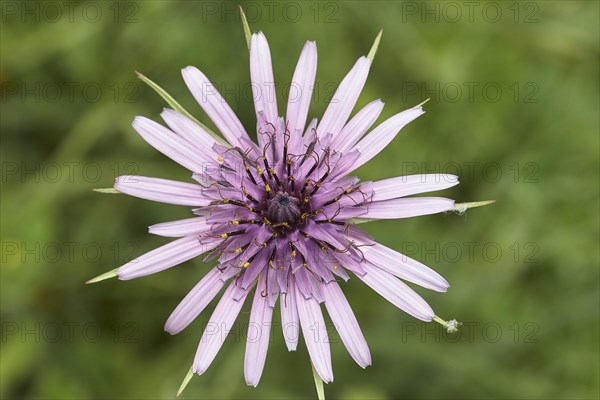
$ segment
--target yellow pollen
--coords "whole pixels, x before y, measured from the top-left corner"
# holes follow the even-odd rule
[[[292,254],[292,257],[295,257],[296,255],[297,254],[295,249],[294,249],[291,254]]]
[[[235,220],[232,220],[231,223],[235,225],[239,225],[239,221]]]
[[[268,192],[272,191],[271,190],[270,186],[268,184],[265,186],[265,190]]]
[[[218,162],[223,162],[223,158],[220,156],[218,156],[217,159]]]
[[[226,233],[219,235],[223,238],[227,238],[228,236],[228,234]]]
[[[257,165],[256,167],[259,174],[262,174],[263,172],[262,168],[261,167]]]
[[[250,262],[246,262],[243,264],[243,268],[247,268],[250,264]]]
[[[239,248],[234,251],[236,253],[240,253],[242,250],[242,248]]]
[[[307,197],[305,197],[304,200],[305,203],[308,203],[309,202],[309,198]]]

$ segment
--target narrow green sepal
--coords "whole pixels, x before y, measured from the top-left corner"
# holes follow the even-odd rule
[[[246,40],[248,49],[250,49],[251,41],[252,34],[244,11],[241,5],[239,5],[239,9],[242,22],[243,26],[243,28]]]
[[[495,200],[488,200],[486,201],[471,202],[461,203],[456,203],[454,207],[451,211],[454,211],[460,214],[461,214],[465,213],[467,209],[485,206],[490,204],[495,203]]]
[[[359,224],[366,223],[374,221],[376,221],[376,219],[360,218],[353,218],[349,219],[349,222],[353,224]]]
[[[100,275],[87,281],[86,284],[90,284],[95,283],[112,278],[118,276],[117,272],[117,268]]]
[[[414,107],[420,107],[424,105],[425,104],[430,101],[430,98],[428,98],[416,106]]]
[[[149,86],[158,94],[176,111],[184,115],[190,119],[208,133],[218,142],[226,146],[230,145],[221,137],[209,128],[203,124],[194,117],[185,109],[168,93],[157,84],[139,72],[135,71],[136,74],[140,80],[141,80]]]
[[[121,194],[121,192],[120,192],[114,188],[94,188],[93,191],[101,193],[110,194]]]
[[[191,380],[193,376],[193,365],[189,370],[181,384],[177,392],[176,397],[179,397],[181,394],[185,389]]]
[[[315,369],[311,361],[311,363],[312,371],[318,398],[318,400],[325,400],[325,396],[323,382],[318,374]]]
[[[378,34],[369,52],[367,57],[371,62],[372,63],[374,59],[377,52],[380,41],[382,36],[383,30],[384,29],[381,29]]]

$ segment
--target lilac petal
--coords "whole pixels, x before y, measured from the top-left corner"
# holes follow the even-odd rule
[[[371,246],[363,246],[362,250],[367,260],[381,269],[399,278],[419,285],[428,289],[440,292],[446,292],[449,287],[448,282],[439,274],[430,268],[415,260],[380,244],[377,243]]]
[[[184,115],[170,109],[164,109],[161,115],[162,118],[173,131],[183,138],[199,153],[198,156],[203,156],[203,162],[215,164],[219,155],[212,149],[216,142],[215,139],[196,123]]]
[[[267,274],[267,286],[268,288],[267,293],[268,303],[270,307],[275,307],[275,304],[280,292],[280,289],[278,284],[277,279],[278,270],[274,267],[269,267]]]
[[[354,148],[360,151],[360,156],[352,167],[356,169],[370,160],[386,147],[395,137],[403,127],[424,113],[421,106],[418,106],[404,111],[391,117],[382,123],[361,140]]]
[[[233,325],[242,307],[248,292],[241,289],[233,282],[227,289],[216,307],[202,336],[194,359],[193,368],[194,373],[201,375],[206,371],[216,356]],[[235,300],[236,296],[240,300]]]
[[[306,299],[301,293],[296,285],[295,290],[299,318],[304,338],[310,357],[315,369],[321,378],[325,383],[329,383],[333,381],[333,375],[329,342],[327,331],[321,309],[319,304],[315,298]]]
[[[253,302],[250,316],[247,341],[244,364],[244,372],[247,385],[257,387],[264,368],[269,342],[273,309],[269,306],[267,297],[264,295],[267,289],[266,280],[266,275],[264,272],[259,279]]]
[[[256,254],[253,259],[245,269],[244,273],[240,280],[241,284],[240,283],[241,288],[245,289],[249,289],[254,282],[257,277],[261,272],[266,271],[267,266],[269,258],[272,253],[272,246],[267,246]]]
[[[348,351],[355,361],[363,368],[371,364],[371,355],[366,341],[364,337],[353,312],[339,285],[335,282],[331,282],[323,285],[323,292],[325,299],[325,304],[332,321],[340,335],[340,337]]]
[[[249,139],[248,135],[240,121],[213,84],[209,81],[205,75],[196,68],[191,65],[182,70],[183,78],[187,85],[193,96],[229,143],[235,146],[241,146],[240,137]]]
[[[382,270],[371,264],[364,264],[366,274],[362,276],[358,275],[356,276],[386,299],[397,307],[418,319],[428,322],[432,320],[435,315],[430,306],[419,295],[400,280],[396,278],[391,274]]]
[[[342,226],[338,226],[338,229],[342,231],[346,236],[352,240],[357,241],[361,244],[368,246],[372,246],[375,242],[373,237],[369,233],[355,225],[349,225],[348,227]]]
[[[211,225],[206,223],[206,217],[194,217],[180,220],[161,223],[153,225],[149,227],[149,233],[166,237],[181,237],[191,235],[204,233],[211,229]]]
[[[323,207],[321,212],[313,219],[318,220],[316,221],[330,219],[340,221],[346,220],[352,218],[367,218],[366,214],[370,211],[371,204],[369,204],[369,208],[363,206],[351,207],[344,207],[340,208],[339,204],[334,203],[327,206]]]
[[[352,148],[376,121],[383,109],[384,103],[379,99],[369,103],[358,112],[344,127],[340,133],[333,140],[332,147],[338,151],[343,153]]]
[[[451,199],[436,197],[410,197],[408,198],[402,198],[373,202],[368,205],[368,211],[360,217],[362,218],[387,219],[409,218],[417,216],[433,214],[450,210],[454,208],[455,202]]]
[[[191,206],[207,206],[211,200],[202,194],[202,187],[198,185],[157,178],[138,176],[120,176],[116,178],[114,187],[120,192],[133,196],[149,200],[171,204]]]
[[[340,236],[332,224],[318,224],[313,221],[309,219],[306,225],[301,229],[306,233],[312,237],[316,239],[332,245],[340,250],[345,248],[347,245],[347,243],[341,234]]]
[[[359,58],[353,67],[340,84],[329,104],[324,114],[318,127],[318,138],[325,137],[329,132],[335,137],[342,129],[346,123],[354,107],[363,88],[367,78],[371,63],[365,56]]]
[[[318,126],[318,119],[314,117],[308,125],[304,133],[303,138],[303,144],[304,146],[308,146],[309,144],[314,138],[316,134],[317,124]]]
[[[202,171],[203,167],[202,160],[192,150],[186,140],[176,134],[163,126],[147,118],[138,116],[134,120],[132,125],[142,138],[160,152],[191,171],[196,172]]]
[[[297,307],[295,290],[291,286],[287,293],[281,295],[280,308],[281,306],[281,316],[283,335],[289,352],[290,351],[296,351],[299,335],[299,320]]]
[[[205,276],[185,297],[171,314],[168,319],[165,325],[165,331],[173,335],[179,333],[184,329],[197,317],[222,289],[224,283],[220,278],[223,273],[216,267],[209,272]]]
[[[131,261],[118,268],[117,273],[120,280],[127,280],[148,275],[170,268],[200,255],[214,248],[217,242],[204,244],[200,241],[198,236],[188,236],[173,241],[167,244],[153,250]]]
[[[457,176],[448,174],[422,174],[420,175],[401,176],[374,182],[366,183],[360,186],[362,191],[374,191],[373,201],[380,201],[417,194],[441,190],[457,185],[459,181]]]
[[[317,68],[317,50],[316,43],[312,41],[308,41],[304,46],[294,73],[291,83],[286,116],[289,130],[294,134],[298,130],[303,130],[305,126],[311,100]]]
[[[251,76],[253,97],[257,116],[258,118],[261,111],[264,115],[265,124],[259,128],[259,132],[268,129],[266,122],[275,125],[277,121],[278,114],[274,80],[269,46],[266,38],[262,32],[252,35],[250,50],[250,70]],[[259,135],[259,142],[262,147],[266,142],[266,138],[263,138],[264,135]]]

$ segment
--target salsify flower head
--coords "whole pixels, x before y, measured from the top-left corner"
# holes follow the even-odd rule
[[[374,157],[389,144],[403,127],[424,113],[421,104],[392,116],[371,130],[384,105],[380,99],[372,101],[350,118],[351,114],[367,78],[374,54],[359,58],[340,84],[321,119],[306,124],[317,67],[317,46],[311,40],[304,45],[293,77],[285,117],[281,117],[277,106],[269,46],[264,35],[258,32],[250,37],[250,69],[257,122],[257,143],[253,142],[234,112],[203,73],[191,66],[182,70],[183,77],[192,94],[226,140],[217,138],[205,127],[183,112],[165,108],[161,115],[167,127],[144,117],[136,117],[132,125],[145,141],[193,173],[194,184],[141,176],[124,176],[116,179],[115,188],[119,192],[154,201],[194,207],[195,217],[151,226],[150,233],[177,239],[91,281],[95,282],[113,276],[127,280],[159,272],[204,254],[204,261],[216,259],[217,263],[182,300],[167,320],[165,330],[174,335],[187,327],[226,286],[198,346],[192,369],[195,374],[203,374],[213,361],[254,286],[249,326],[259,333],[247,341],[244,368],[247,385],[257,386],[262,373],[268,348],[272,315],[278,299],[285,342],[290,351],[296,350],[301,331],[315,370],[325,383],[333,380],[329,343],[321,305],[325,307],[342,341],[355,361],[363,368],[371,364],[369,348],[348,302],[337,282],[355,276],[398,307],[419,320],[445,322],[435,315],[432,309],[405,281],[443,293],[450,287],[444,278],[426,266],[377,242],[354,223],[369,220],[406,218],[458,209],[453,200],[439,197],[407,197],[412,195],[449,188],[459,183],[457,176],[442,174],[404,176],[373,182],[362,182],[350,174]]]

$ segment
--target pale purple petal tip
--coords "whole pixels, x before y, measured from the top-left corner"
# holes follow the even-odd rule
[[[243,305],[248,292],[239,288],[234,282],[228,287],[214,311],[201,338],[196,354],[193,365],[193,372],[199,375],[203,374],[208,368],[213,361],[225,340],[235,321]],[[239,297],[239,300],[234,299]]]
[[[340,335],[340,337],[348,351],[355,361],[364,369],[371,364],[371,355],[368,346],[352,310],[347,300],[339,286],[336,282],[331,282],[322,286],[325,299],[325,304],[332,321]]]
[[[321,310],[319,304],[315,298],[306,299],[296,286],[296,296],[299,318],[303,335],[310,357],[315,369],[321,378],[325,383],[329,383],[333,381],[333,374],[331,360],[331,356],[327,331]]]
[[[246,383],[250,386],[257,387],[264,368],[269,342],[273,309],[268,303],[268,299],[264,294],[267,289],[265,272],[259,279],[254,298],[250,316],[244,365],[244,371]]]

